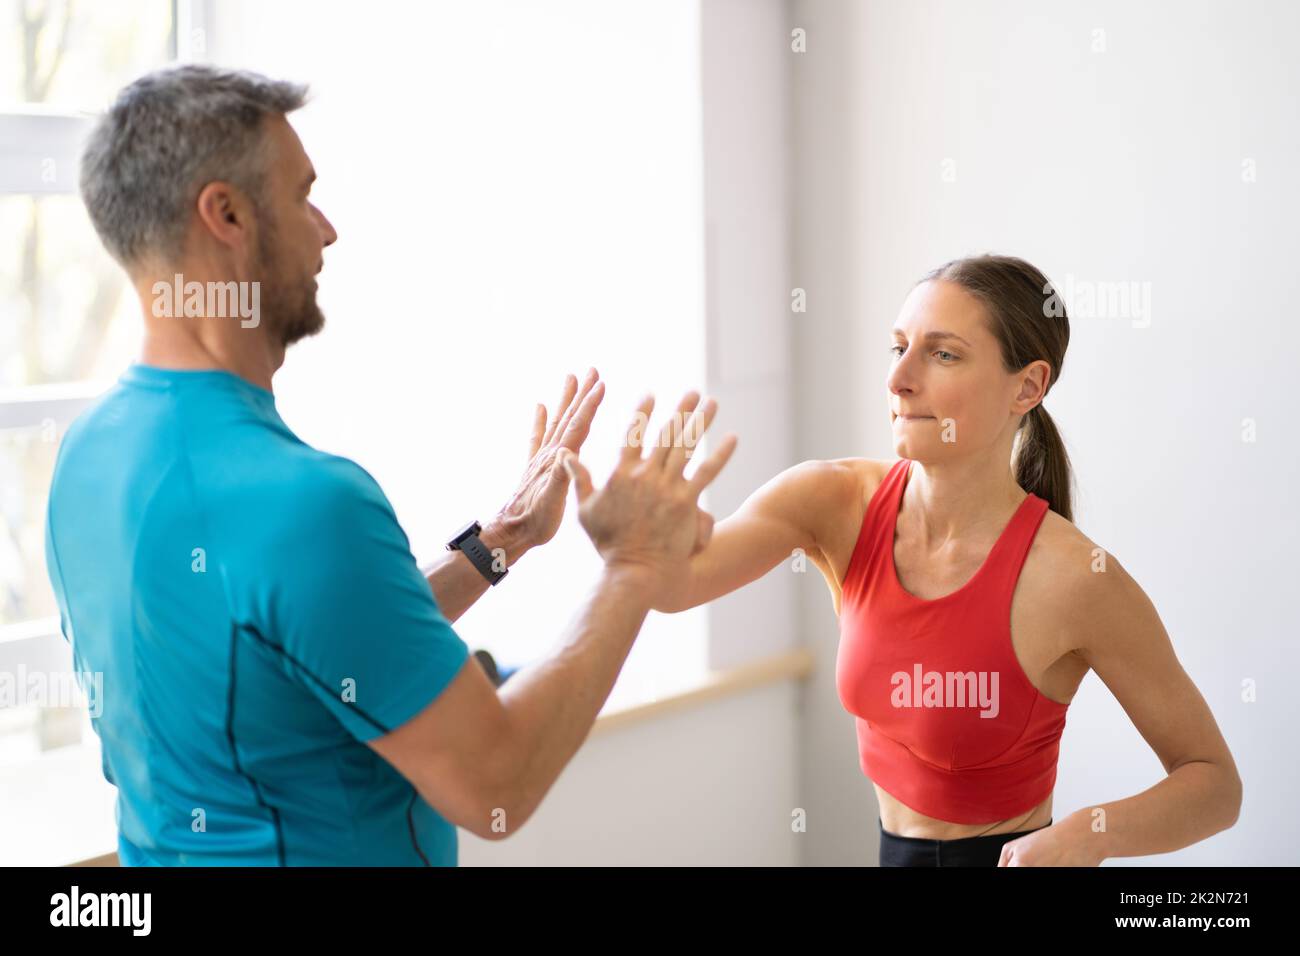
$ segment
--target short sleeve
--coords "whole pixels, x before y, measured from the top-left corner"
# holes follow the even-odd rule
[[[311,481],[299,482],[295,497],[284,504],[287,514],[271,519],[277,526],[274,582],[262,605],[268,617],[268,638],[280,645],[298,679],[336,716],[356,739],[367,742],[401,726],[431,703],[462,669],[470,651],[440,610],[386,496],[368,473],[347,459],[329,457]]]

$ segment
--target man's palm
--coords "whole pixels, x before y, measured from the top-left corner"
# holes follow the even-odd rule
[[[580,391],[575,375],[568,374],[555,416],[548,425],[546,407],[540,403],[536,408],[530,444],[529,461],[519,487],[501,514],[516,520],[526,540],[533,546],[545,543],[554,536],[562,521],[569,485],[569,476],[559,461],[562,448],[577,456],[589,433],[592,420],[604,394],[604,383],[599,381],[597,371],[593,368],[588,373]]]

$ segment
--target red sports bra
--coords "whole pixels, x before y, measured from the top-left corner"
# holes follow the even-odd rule
[[[836,679],[841,704],[855,716],[861,769],[874,783],[915,811],[939,820],[967,824],[999,822],[1034,808],[1051,794],[1055,782],[1059,743],[1068,706],[1044,696],[1026,676],[1012,649],[1010,622],[1011,600],[1023,563],[1049,505],[1044,499],[1029,493],[974,576],[960,589],[934,600],[922,600],[903,589],[894,564],[894,539],[898,513],[912,462],[901,458],[889,471],[869,503],[842,588]]]

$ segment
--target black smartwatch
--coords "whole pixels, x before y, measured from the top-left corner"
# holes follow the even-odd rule
[[[479,538],[482,528],[478,521],[472,521],[456,534],[446,545],[448,551],[462,551],[489,583],[494,586],[508,573],[508,569],[495,570],[493,555]]]

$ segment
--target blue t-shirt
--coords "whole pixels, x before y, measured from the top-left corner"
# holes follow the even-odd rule
[[[46,559],[77,671],[102,675],[102,699],[92,703],[92,723],[102,743],[104,775],[116,788],[120,860],[126,865],[456,865],[457,829],[424,801],[408,781],[364,743],[402,725],[432,702],[464,666],[470,652],[440,611],[385,495],[371,476],[352,461],[312,449],[280,420],[272,393],[225,371],[184,371],[134,364],[111,390],[71,425],[58,452],[47,513]]]

